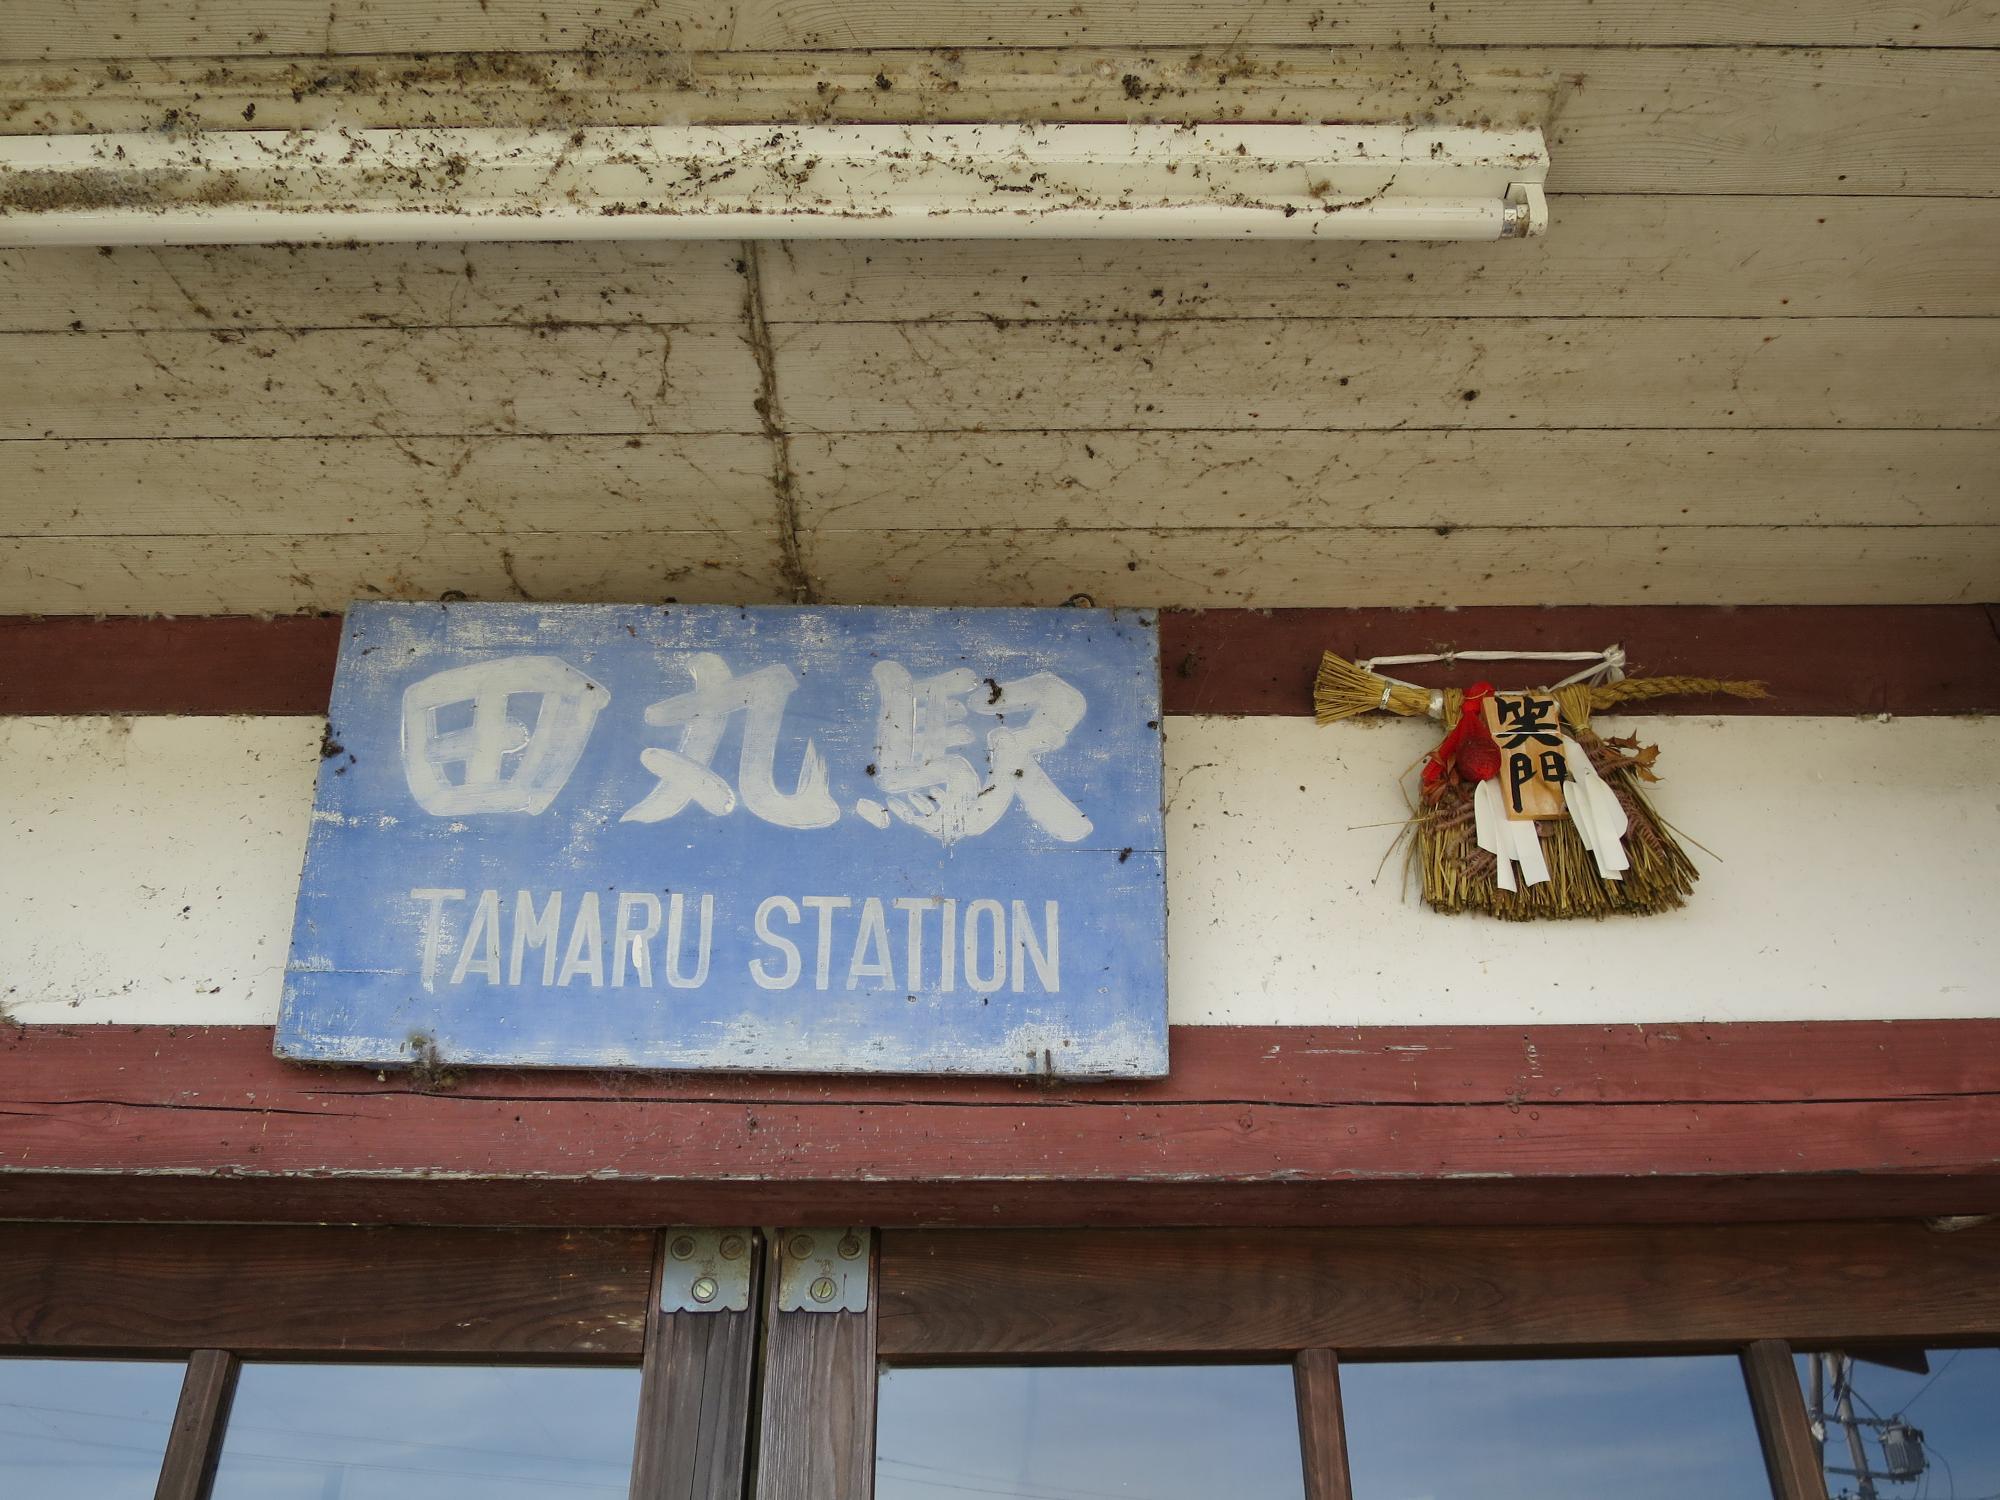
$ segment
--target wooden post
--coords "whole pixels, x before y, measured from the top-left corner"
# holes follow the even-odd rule
[[[1352,1493],[1339,1380],[1338,1359],[1333,1349],[1301,1349],[1294,1360],[1296,1400],[1301,1442],[1305,1500],[1351,1500]]]
[[[881,1295],[877,1268],[871,1264],[868,1306],[865,1312],[778,1311],[780,1245],[774,1235],[765,1252],[763,1296],[765,1347],[753,1500],[873,1500],[877,1379],[877,1313]]]
[[[200,1349],[190,1355],[156,1490],[156,1500],[206,1500],[218,1463],[239,1366],[236,1356],[222,1350]]]
[[[1766,1338],[1748,1345],[1740,1355],[1775,1500],[1828,1500],[1820,1452],[1810,1430],[1809,1419],[1787,1341]]]
[[[661,1291],[667,1253],[667,1235],[662,1233],[656,1247],[647,1320],[638,1428],[630,1490],[631,1500],[741,1500],[744,1490],[761,1276],[755,1246],[745,1251],[751,1262],[750,1304],[746,1311],[664,1312]]]

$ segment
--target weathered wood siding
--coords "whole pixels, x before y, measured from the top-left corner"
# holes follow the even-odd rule
[[[555,49],[618,44],[657,49],[1142,45],[1168,42],[1235,47],[1247,38],[1302,45],[1439,43],[1468,46],[1563,43],[1642,45],[1737,43],[1887,46],[1991,43],[1999,10],[1988,0],[1899,0],[1894,5],[1842,0],[1802,7],[1793,0],[1698,0],[1665,8],[1642,0],[1541,0],[1527,7],[1509,0],[1464,0],[1442,8],[1427,0],[1294,0],[1259,8],[1253,26],[1200,0],[1098,0],[1087,4],[982,3],[942,9],[916,0],[664,0],[621,15],[591,0],[432,0],[424,5],[343,6],[330,0],[143,0],[74,9],[54,0],[22,4],[9,27],[10,53],[36,60],[195,54],[226,56]]]
[[[1549,132],[1553,233],[1535,245],[901,244],[434,246],[0,252],[0,609],[50,612],[292,610],[387,594],[1051,604],[1085,591],[1101,603],[1959,602],[2000,597],[2000,109],[2000,3],[1936,0],[1650,4],[1635,0],[1294,0],[1245,12],[1180,0],[920,5],[911,0],[670,0],[621,18],[582,0],[437,0],[424,6],[186,0],[96,6],[17,0],[0,19],[0,131],[431,123],[955,119],[1529,121]]]

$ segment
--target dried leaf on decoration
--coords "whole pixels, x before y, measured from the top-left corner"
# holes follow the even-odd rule
[[[1659,756],[1659,747],[1655,745],[1641,745],[1637,735],[1607,738],[1604,743],[1609,746],[1632,752],[1623,763],[1623,767],[1632,771],[1641,779],[1648,782],[1658,782],[1661,778],[1655,774],[1652,768]]]
[[[1425,763],[1414,823],[1413,857],[1425,901],[1440,912],[1480,911],[1511,920],[1656,913],[1681,907],[1698,877],[1694,866],[1640,789],[1653,781],[1659,749],[1632,736],[1602,738],[1591,729],[1592,712],[1667,696],[1723,694],[1747,699],[1767,696],[1763,683],[1682,676],[1625,678],[1622,651],[1615,646],[1601,653],[1472,652],[1378,659],[1387,662],[1518,659],[1555,656],[1594,664],[1547,688],[1501,693],[1484,681],[1463,689],[1430,690],[1373,672],[1376,662],[1356,663],[1325,653],[1315,689],[1316,718],[1322,724],[1372,711],[1429,716],[1451,727]]]

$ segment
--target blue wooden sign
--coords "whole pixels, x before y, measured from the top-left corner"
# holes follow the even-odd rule
[[[362,603],[347,614],[289,959],[276,1051],[299,1060],[703,1069],[1158,1076],[1166,1071],[1164,887],[1157,624],[1150,613],[1108,611]]]

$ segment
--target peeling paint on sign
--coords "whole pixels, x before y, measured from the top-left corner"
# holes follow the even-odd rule
[[[938,610],[371,603],[349,611],[329,718],[276,1044],[280,1056],[312,1061],[765,1070],[1159,1076],[1166,1067],[1165,914],[1157,625],[1151,613],[1090,610]]]

